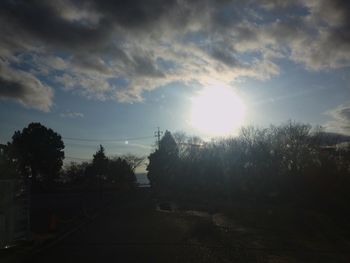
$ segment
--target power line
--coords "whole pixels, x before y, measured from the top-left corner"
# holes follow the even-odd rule
[[[77,147],[81,147],[94,148],[98,148],[98,145],[94,144],[95,145],[83,144],[69,143],[65,143],[65,146]]]
[[[91,159],[86,158],[82,158],[67,156],[65,156],[65,159],[71,159],[78,160],[87,161],[92,159],[90,158]]]
[[[84,138],[66,137],[62,137],[62,139],[67,140],[74,141],[93,142],[122,142],[128,145],[129,143],[127,142],[137,140],[150,139],[154,137],[152,136],[144,136],[142,137],[133,137],[129,138],[103,139]],[[95,148],[96,146],[97,145],[85,144],[80,144],[74,143],[68,142],[70,143],[64,143],[68,146],[75,146],[82,147]],[[83,161],[87,161],[91,160],[91,159],[75,157],[71,156],[65,156],[65,159],[79,160]],[[163,133],[159,131],[159,128],[158,130],[159,134]]]
[[[68,140],[83,141],[100,142],[123,142],[127,141],[140,140],[153,138],[153,136],[145,136],[143,137],[135,137],[129,138],[107,139],[100,139],[82,138],[66,137],[62,137],[62,139]]]
[[[90,161],[94,158],[93,157],[89,158],[82,158],[70,156],[65,156],[64,159],[80,160],[83,161]],[[117,157],[123,155],[119,153],[118,153],[114,155],[112,154],[113,155],[109,155],[106,157],[114,158],[116,155]]]
[[[134,147],[150,149],[152,148],[149,144],[131,143],[129,143],[129,141],[121,142],[115,142],[111,144],[108,144],[108,147],[111,148],[117,148]],[[65,145],[66,146],[70,148],[87,148],[94,149],[98,148],[98,146],[95,142],[95,144],[87,144],[66,142]]]
[[[65,146],[80,147],[94,148],[98,148],[100,146],[97,144],[84,144],[67,142],[66,141]],[[126,145],[127,146],[130,144],[123,142],[118,143],[120,144],[108,144],[108,147],[121,147],[120,143],[121,145],[122,143],[122,146]]]

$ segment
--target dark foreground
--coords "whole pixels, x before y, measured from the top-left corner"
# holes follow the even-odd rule
[[[268,229],[253,225],[247,226],[240,223],[234,217],[240,217],[239,213],[228,216],[221,214],[214,214],[176,211],[172,212],[158,211],[155,202],[150,195],[149,189],[138,189],[136,193],[131,197],[115,201],[101,212],[96,218],[63,240],[28,259],[27,262],[145,262],[350,262],[350,254],[349,243],[345,240],[339,238],[333,233],[329,235],[324,235],[316,231],[311,232],[306,229],[302,234],[297,231],[298,226],[289,226],[290,231],[277,230],[273,225]]]
[[[187,236],[194,223],[195,219],[187,216],[186,217],[171,213],[156,211],[148,189],[141,189],[131,198],[127,198],[121,201],[117,201],[113,204],[109,206],[94,220],[67,238],[63,240],[54,246],[36,255],[26,262],[138,262],[184,262],[188,261],[195,262],[204,258],[208,255],[202,254],[202,249],[198,246],[186,246]]]

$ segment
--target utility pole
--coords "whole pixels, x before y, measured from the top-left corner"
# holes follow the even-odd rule
[[[154,136],[157,138],[158,150],[160,147],[160,137],[163,133],[164,132],[159,130],[161,129],[158,127],[157,126],[157,131],[154,132]]]

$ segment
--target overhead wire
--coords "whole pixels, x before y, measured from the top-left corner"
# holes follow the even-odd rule
[[[66,159],[71,159],[78,160],[87,161],[92,159],[85,158],[81,158],[69,156],[65,156]]]
[[[108,139],[101,139],[83,138],[66,137],[62,137],[62,139],[68,140],[79,141],[83,141],[100,142],[123,142],[127,141],[140,140],[153,138],[153,136],[146,136],[142,137],[136,137],[126,138]]]
[[[61,137],[62,139],[70,141],[74,141],[91,142],[111,142],[122,143],[120,142],[126,143],[127,146],[129,141],[132,141],[141,140],[154,138],[154,136],[143,136],[141,137],[119,138],[111,139],[104,139],[90,138],[86,138],[66,137]],[[87,144],[82,144],[71,142],[67,142],[64,144],[68,146],[79,147],[86,147],[95,148],[96,146],[97,145]],[[75,157],[71,156],[65,156],[66,159],[85,161],[91,160],[91,159]]]

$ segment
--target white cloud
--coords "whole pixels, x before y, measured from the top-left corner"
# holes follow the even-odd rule
[[[84,118],[84,114],[79,112],[73,112],[69,110],[66,111],[61,113],[60,112],[60,116],[63,118]]]
[[[325,113],[329,116],[332,117],[332,120],[326,123],[325,126],[327,130],[331,131],[345,134],[350,135],[350,102],[347,103],[339,105],[335,108]]]

